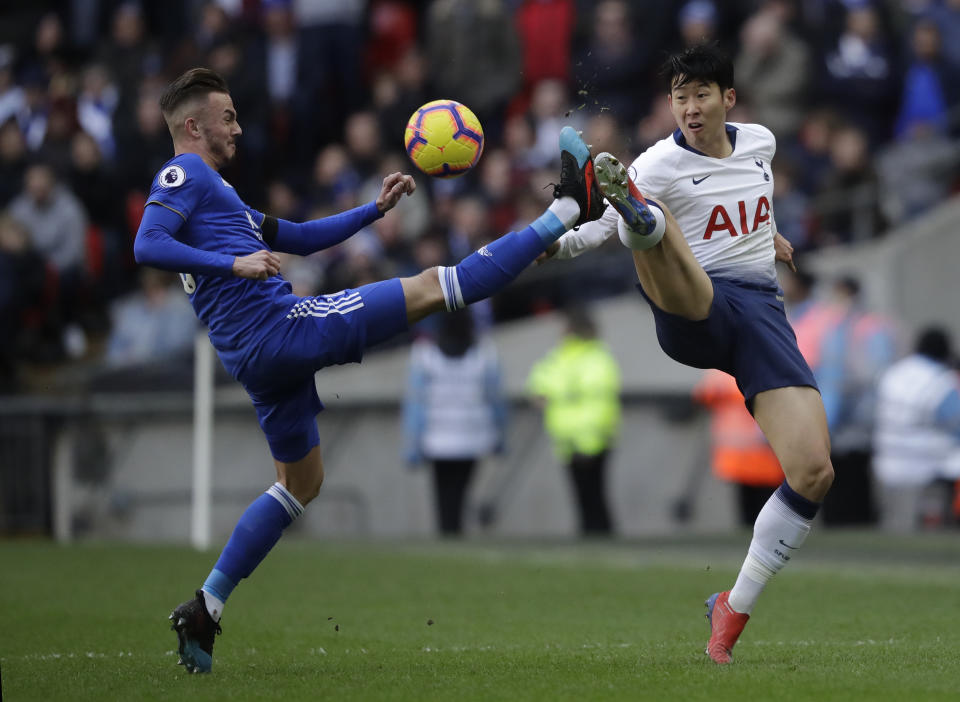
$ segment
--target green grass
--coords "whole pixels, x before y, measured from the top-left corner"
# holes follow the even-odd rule
[[[702,655],[707,633],[701,601],[713,591],[729,588],[745,549],[748,535],[609,544],[497,543],[332,544],[296,541],[281,544],[229,601],[210,676],[189,676],[178,666],[166,615],[203,579],[215,556],[182,549],[100,544],[63,548],[39,541],[0,542],[0,671],[3,700],[251,700],[618,700],[817,700],[955,700],[960,698],[960,628],[957,613],[960,546],[950,534],[892,540],[870,533],[821,534],[810,539],[800,558],[769,587],[737,648],[734,666],[716,667]]]

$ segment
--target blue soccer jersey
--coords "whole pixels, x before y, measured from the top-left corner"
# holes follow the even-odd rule
[[[154,180],[147,201],[148,205],[160,205],[180,215],[184,222],[176,234],[177,241],[210,254],[195,270],[180,271],[198,319],[208,326],[211,340],[228,371],[235,375],[259,340],[278,319],[282,319],[299,299],[292,292],[291,284],[278,274],[265,281],[256,281],[231,276],[233,258],[272,248],[263,240],[260,228],[265,215],[244,204],[232,186],[196,154],[181,154],[167,162]]]

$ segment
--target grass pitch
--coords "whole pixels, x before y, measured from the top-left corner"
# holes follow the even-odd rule
[[[897,700],[960,700],[960,619],[957,614],[960,541],[954,533],[891,539],[878,534],[816,532],[793,564],[768,587],[736,650],[733,666],[717,667],[702,654],[708,634],[701,603],[709,593],[730,587],[750,536],[610,543],[456,543],[336,544],[296,541],[283,542],[230,599],[216,646],[212,676],[190,676],[176,664],[175,639],[165,618],[204,578],[216,556],[183,549],[99,544],[63,548],[39,541],[0,542],[0,682],[3,700],[410,700],[414,701],[531,700],[753,700]]]

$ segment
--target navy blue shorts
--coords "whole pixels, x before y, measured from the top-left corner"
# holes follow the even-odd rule
[[[799,386],[817,387],[813,374],[799,350],[795,334],[786,317],[781,292],[774,286],[761,286],[712,277],[714,298],[708,317],[697,322],[662,311],[654,304],[638,284],[638,289],[650,305],[654,315],[658,339],[661,347],[671,358],[687,366],[719,369],[732,375],[752,410],[752,397],[763,391],[782,387]]]
[[[361,361],[364,350],[408,329],[405,299],[399,279],[392,279],[329,295],[303,298],[262,339],[258,347],[239,375],[239,379],[250,396],[274,458],[284,463],[302,459],[320,441],[315,417],[323,408],[316,390],[314,374],[323,367]]]

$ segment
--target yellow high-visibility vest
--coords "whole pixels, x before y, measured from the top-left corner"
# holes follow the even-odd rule
[[[565,459],[573,453],[596,455],[608,448],[616,436],[620,421],[620,372],[616,361],[603,341],[567,336],[558,347],[534,365],[527,382],[527,390],[531,394],[545,399],[545,426],[553,441],[558,456]]]

